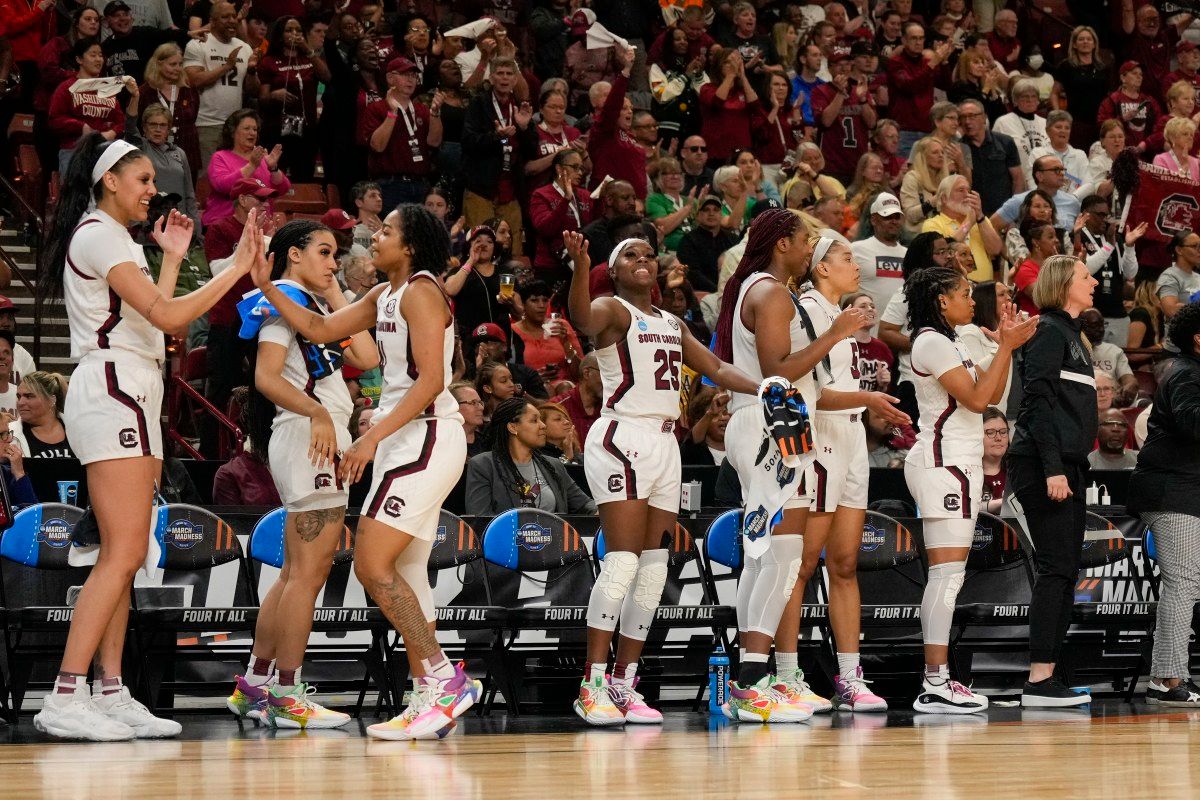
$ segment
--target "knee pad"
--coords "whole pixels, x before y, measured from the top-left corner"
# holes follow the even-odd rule
[[[588,608],[587,619],[588,626],[597,629],[611,631],[615,629],[621,610],[622,604],[636,577],[638,569],[638,556],[628,551],[613,551],[606,554],[599,576],[592,590]]]
[[[621,636],[642,641],[646,639],[661,599],[667,576],[668,552],[664,549],[656,549],[643,552],[638,559],[638,570],[633,588],[625,598],[620,612]]]
[[[950,630],[958,596],[965,578],[965,562],[951,562],[931,566],[923,596],[921,614],[923,636],[925,644],[944,645],[948,644]]]
[[[923,538],[926,548],[968,548],[972,545],[975,531],[975,523],[974,519],[950,518],[923,520]]]
[[[748,600],[746,629],[774,637],[780,619],[794,589],[802,563],[803,555],[803,537],[798,535],[773,536],[768,550],[761,559],[759,574]]]

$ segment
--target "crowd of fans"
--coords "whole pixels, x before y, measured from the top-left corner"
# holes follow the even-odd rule
[[[855,335],[862,388],[893,392],[916,419],[904,279],[929,264],[954,266],[974,281],[975,320],[958,331],[979,364],[991,361],[998,310],[1009,300],[1036,314],[1029,292],[1045,258],[1075,252],[1099,281],[1094,307],[1081,318],[1092,347],[1101,417],[1094,467],[1131,468],[1168,323],[1200,289],[1200,233],[1182,233],[1167,246],[1144,239],[1145,227],[1120,227],[1113,201],[1112,160],[1127,147],[1167,170],[1199,181],[1200,26],[1174,3],[1168,16],[1148,0],[1068,4],[1073,25],[1005,0],[630,0],[590,3],[585,0],[349,0],[196,0],[0,0],[0,123],[29,112],[45,178],[64,168],[79,137],[93,131],[130,140],[153,159],[159,193],[150,222],[175,207],[198,223],[180,292],[228,266],[249,211],[261,209],[267,235],[285,217],[274,206],[306,185],[325,184],[330,205],[318,218],[338,236],[345,296],[360,298],[379,280],[369,261],[370,238],[396,203],[422,203],[445,222],[454,255],[444,274],[459,334],[453,391],[463,412],[472,461],[467,473],[468,512],[523,504],[572,511],[589,508],[560,465],[575,461],[602,400],[595,358],[568,318],[562,290],[571,273],[561,234],[581,229],[590,243],[592,296],[613,292],[605,264],[615,243],[634,235],[658,248],[660,303],[705,341],[715,328],[721,293],[745,247],[743,234],[757,212],[784,206],[802,217],[813,232],[845,236],[861,269],[861,290],[842,299],[868,311],[872,322]],[[23,456],[71,456],[58,418],[66,381],[38,371],[13,339],[13,305],[0,300],[0,408],[11,425],[1,444],[16,476]],[[206,397],[236,419],[251,344],[239,338],[236,302],[252,287],[247,278],[188,333],[187,347],[207,346]],[[680,443],[686,464],[721,464],[728,397],[690,374],[681,391]],[[251,446],[217,480],[225,502],[270,502],[263,452]],[[1007,416],[1021,395],[1017,378],[985,422],[989,501],[1000,497]],[[915,434],[865,417],[873,467],[898,467]],[[359,410],[351,426],[355,437],[369,426],[380,375],[346,370]],[[200,449],[215,456],[218,430],[201,425]],[[516,489],[484,487],[500,471],[520,476]]]

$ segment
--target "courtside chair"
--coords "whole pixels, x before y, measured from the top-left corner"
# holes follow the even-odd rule
[[[347,524],[339,538],[329,577],[317,598],[313,616],[313,632],[326,641],[310,641],[306,653],[306,661],[343,662],[352,657],[362,663],[365,670],[362,679],[355,681],[358,691],[354,714],[360,714],[371,681],[378,689],[381,705],[394,710],[397,700],[386,667],[386,635],[391,626],[377,607],[362,592],[363,602],[355,603],[347,599],[356,594],[348,590],[352,584],[354,542],[353,533]],[[286,509],[280,507],[266,514],[257,521],[249,539],[249,562],[256,604],[260,605],[285,562],[285,531]],[[351,637],[361,640],[354,643],[340,641]]]
[[[525,686],[535,684],[547,691],[538,693],[543,704],[552,687],[577,686],[586,650],[586,612],[595,575],[587,544],[577,529],[555,514],[535,509],[514,509],[499,514],[488,523],[483,535],[483,554],[494,603],[506,609],[502,650],[504,693],[508,713],[519,714]],[[494,703],[494,692],[488,703]],[[566,698],[555,697],[555,703]]]

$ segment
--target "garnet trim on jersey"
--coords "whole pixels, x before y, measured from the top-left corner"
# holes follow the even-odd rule
[[[424,441],[420,452],[416,460],[399,466],[387,471],[384,475],[375,494],[370,503],[368,511],[368,517],[377,517],[387,497],[391,485],[394,480],[421,471],[428,466],[436,441],[436,428],[437,420],[426,420],[427,428]]]
[[[144,456],[152,455],[149,438],[147,422],[144,411],[138,403],[129,395],[120,389],[116,371],[116,365],[112,362],[105,362],[105,371],[107,391],[110,396],[134,412],[138,426],[141,449]]]
[[[815,496],[814,500],[815,504],[815,510],[822,513],[825,509],[825,504],[827,489],[828,471],[818,460],[813,460],[813,469],[816,479]]]
[[[973,515],[971,511],[971,502],[970,481],[959,467],[951,466],[946,468],[949,473],[959,482],[961,490],[962,504],[962,515],[964,519],[971,519]]]
[[[627,337],[616,341],[616,352],[621,365],[622,373],[622,380],[607,402],[607,408],[614,409],[616,404],[633,388],[635,377]]]
[[[613,442],[618,422],[610,419],[608,428],[603,438],[602,443],[606,451],[608,452],[622,464],[625,475],[625,488],[626,500],[637,500],[636,475],[629,460]]]
[[[934,466],[938,467],[943,466],[942,446],[944,434],[944,426],[949,419],[958,408],[957,402],[953,396],[947,393],[947,405],[945,409],[935,422],[934,427],[932,448],[934,457]]]
[[[120,321],[121,298],[110,286],[109,291],[109,316],[101,326],[97,333],[97,346],[101,349],[109,349],[109,335],[115,328]]]
[[[68,266],[75,274],[84,280],[95,280],[95,278],[87,275],[80,271],[74,264],[69,254],[69,248],[65,259]],[[74,230],[71,235],[72,237],[83,227],[90,224],[99,223],[99,220],[91,219],[80,223]]]

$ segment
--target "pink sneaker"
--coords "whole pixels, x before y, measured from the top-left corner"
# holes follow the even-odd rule
[[[652,724],[662,724],[663,718],[661,712],[648,706],[643,697],[636,689],[639,679],[635,677],[630,684],[610,680],[610,695],[613,703],[622,714],[628,723]]]
[[[887,702],[869,690],[867,686],[868,682],[862,677],[863,673],[861,666],[857,666],[854,672],[846,676],[836,675],[834,682],[835,693],[833,701],[836,708],[845,708],[850,711],[857,712],[886,712],[888,708]]]

